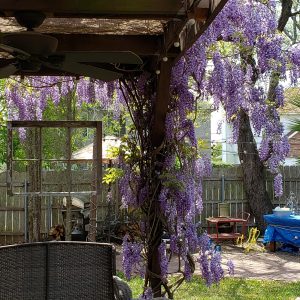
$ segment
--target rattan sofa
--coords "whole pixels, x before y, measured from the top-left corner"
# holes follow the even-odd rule
[[[44,242],[40,243],[22,244],[0,247],[0,300],[17,300],[21,299],[30,300],[40,300],[44,299],[55,300],[71,299],[106,300],[115,299],[114,292],[113,276],[115,272],[115,252],[113,246],[109,244],[92,243],[82,242]]]

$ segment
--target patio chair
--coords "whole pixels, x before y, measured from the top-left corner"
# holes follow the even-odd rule
[[[107,300],[114,299],[128,299],[128,288],[124,287],[125,283],[120,284],[120,280],[112,277],[115,273],[115,252],[113,246],[109,244],[92,243],[82,242],[55,242],[48,242],[24,244],[0,247],[0,300],[37,300],[46,299],[50,300],[87,299]],[[123,286],[124,293],[118,288]]]

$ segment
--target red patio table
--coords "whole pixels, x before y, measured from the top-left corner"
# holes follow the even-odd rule
[[[243,235],[245,236],[247,220],[245,219],[240,218],[224,217],[208,217],[210,218],[206,218],[208,225],[208,234],[210,238],[219,242],[219,240],[234,240]],[[228,233],[219,233],[219,225],[224,223],[228,223],[233,224],[232,232]],[[242,233],[237,232],[237,225],[238,223],[242,224]],[[211,233],[211,228],[215,226],[216,232],[217,233]]]

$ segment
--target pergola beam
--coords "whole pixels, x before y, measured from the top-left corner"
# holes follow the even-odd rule
[[[47,16],[56,17],[106,18],[128,18],[132,19],[136,18],[151,19],[165,19],[185,17],[185,12],[182,4],[182,0],[130,0],[111,0],[107,1],[83,0],[51,0],[0,0],[0,12],[2,12],[4,16],[13,16],[15,11],[39,11],[44,12]]]
[[[50,34],[55,37],[59,40],[57,51],[116,51],[131,51],[139,55],[144,56],[159,55],[162,42],[162,36],[144,35],[108,35],[86,34]]]
[[[87,34],[48,34],[58,39],[58,45],[57,52],[80,51],[104,51],[108,52],[121,51],[131,51],[141,56],[146,56],[159,55],[162,42],[162,36],[152,35],[109,35]]]
[[[207,28],[215,18],[224,6],[228,0],[202,0],[198,1],[194,1],[192,6],[187,10],[187,17],[183,20],[177,20],[169,21],[167,26],[165,30],[165,52],[167,56],[170,51],[174,53],[174,44],[175,42],[179,43],[178,48],[179,48],[178,52],[179,54],[175,61],[176,62],[196,41]]]
[[[175,61],[176,61],[192,46],[208,27],[216,17],[222,9],[228,0],[205,0],[200,2],[200,6],[194,7],[194,9],[191,13],[190,18],[191,21],[188,22],[181,32],[179,37],[180,41],[180,46],[181,52]],[[209,2],[209,9],[207,12],[207,16],[205,21],[203,17],[201,5],[206,5],[205,2]]]

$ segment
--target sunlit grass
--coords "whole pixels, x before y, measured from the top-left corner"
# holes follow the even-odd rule
[[[229,278],[224,279],[219,285],[215,285],[209,288],[205,286],[204,282],[199,276],[195,276],[192,281],[183,283],[176,293],[175,296],[175,300],[217,300],[253,300],[251,299],[260,300],[294,300],[298,297],[300,297],[300,282],[289,282],[253,279]],[[133,292],[134,299],[136,298],[142,293],[143,281],[141,278],[135,277],[128,282]]]

